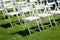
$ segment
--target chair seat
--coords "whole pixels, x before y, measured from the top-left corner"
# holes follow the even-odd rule
[[[50,5],[54,5],[55,3],[56,2],[53,2],[49,3],[46,4]]]
[[[5,9],[1,8],[0,11],[3,11]]]
[[[44,7],[48,8],[49,7],[54,7],[51,5],[45,5]]]
[[[36,9],[42,9],[46,6],[43,4],[38,5],[40,4],[36,5]]]
[[[32,3],[34,2],[30,3],[26,3],[29,5],[33,5],[32,4],[36,5],[36,3]]]
[[[1,4],[0,4],[1,7],[3,5]]]
[[[13,8],[14,6],[10,3],[6,4],[4,4],[4,7],[7,8]]]
[[[41,5],[36,5],[36,9],[42,9],[50,7],[47,5],[41,4],[40,4]],[[53,6],[49,6],[51,7]]]
[[[43,6],[46,7],[48,7],[48,5]]]
[[[52,15],[53,14],[48,14],[45,13],[41,14],[36,14],[36,16],[43,17],[48,17]]]
[[[60,1],[57,2],[60,3]]]
[[[5,15],[15,15],[20,13],[18,12],[12,12],[8,13],[5,13]]]
[[[24,1],[20,1],[22,2],[16,2],[19,4],[25,4],[27,2]]]
[[[7,2],[12,0],[3,0],[3,2]]]
[[[30,3],[37,2],[37,0],[30,0]]]
[[[60,14],[60,11],[57,11],[53,10],[55,11],[49,11],[53,14]]]
[[[31,7],[26,7],[22,8],[23,13],[24,12],[28,12],[31,11]]]
[[[9,8],[13,8],[15,6],[9,6],[11,7],[6,7]]]
[[[28,12],[32,10],[26,10],[22,12]]]
[[[36,9],[42,9],[50,7],[47,5],[41,4],[40,4],[41,5],[36,5]],[[49,6],[51,7],[53,7],[53,6]]]
[[[23,20],[30,21],[36,20],[40,18],[41,17],[33,16],[28,16],[30,17],[23,18]]]

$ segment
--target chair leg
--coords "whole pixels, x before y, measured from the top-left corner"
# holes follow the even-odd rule
[[[52,16],[53,20],[56,26],[57,26],[57,24],[53,16],[52,14]]]
[[[40,27],[37,20],[36,21],[36,22],[38,26],[39,31],[41,31]]]
[[[31,34],[31,32],[28,26],[27,22],[26,21],[26,25],[28,29],[30,36]]]
[[[18,16],[18,14],[16,15],[19,22],[21,24],[20,20]]]
[[[48,19],[50,23],[50,24],[52,28],[52,23],[50,19],[50,17],[48,17]]]
[[[13,27],[11,20],[8,14],[8,18],[11,26]]]
[[[38,20],[40,20],[41,26],[44,31],[44,29],[43,24],[41,18]]]
[[[5,21],[5,15],[3,11],[2,10],[4,19]]]

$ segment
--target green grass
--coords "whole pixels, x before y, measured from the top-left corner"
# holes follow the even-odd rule
[[[5,26],[2,27],[1,25],[4,24],[8,24],[9,22],[2,19],[3,16],[1,12],[0,14],[0,40],[60,40],[60,24],[58,22],[58,26],[49,27],[49,26],[44,25],[46,29],[41,31],[42,32],[35,31],[31,29],[32,33],[33,31],[32,35],[28,35],[24,36],[19,33],[20,32],[25,31],[27,28],[25,24],[20,25],[15,23],[15,21],[14,23],[14,26],[12,27],[4,28]],[[32,23],[32,27],[30,27],[29,23],[30,24],[32,22],[28,22],[28,28],[29,26],[30,28],[38,26],[34,23],[34,20]],[[60,16],[55,15],[55,19],[59,19]],[[12,17],[10,18],[13,19],[11,20],[16,21],[16,17],[14,17],[14,20]],[[42,20],[46,23],[45,21],[48,19],[43,19],[42,17]],[[25,32],[21,33],[24,34],[28,32],[23,33]],[[39,20],[38,19],[38,21],[39,21]]]

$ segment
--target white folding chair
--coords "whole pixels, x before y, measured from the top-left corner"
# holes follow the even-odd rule
[[[25,14],[27,12],[29,12],[30,15],[30,11],[34,12],[33,11],[31,8],[31,6],[27,6],[27,7],[22,8],[22,14],[23,12],[22,16],[22,20],[24,20],[28,29],[30,36],[31,34],[30,30],[27,23],[27,21],[33,22],[31,21],[36,21],[36,22],[38,26],[39,31],[41,31],[37,20],[40,18],[35,16],[30,16],[26,17]],[[35,13],[33,13],[33,14],[34,14]]]
[[[9,2],[5,1],[3,1],[4,11],[5,11],[5,15],[7,15],[9,20],[8,20],[10,23],[12,27],[13,27],[10,17],[11,16],[16,15],[18,19],[19,23],[20,21],[20,20],[18,16],[19,12],[17,10],[16,12],[15,6],[14,6],[12,1],[10,0]],[[12,11],[10,13],[9,10],[12,9]]]
[[[27,5],[27,0],[18,0],[20,1],[14,0],[14,4],[15,4],[17,10],[20,11],[21,11],[21,7],[23,7],[27,6],[26,3]]]
[[[51,6],[48,7],[49,11],[49,13],[55,15],[59,15],[60,13],[60,11],[56,4],[55,3],[55,7],[53,11],[50,7]],[[56,23],[56,21],[54,22]],[[56,24],[56,25],[57,25],[58,24]]]
[[[37,5],[35,3],[32,4],[35,5],[35,6],[37,9],[42,9],[47,6],[46,5],[42,3],[42,1],[40,1],[40,4],[37,4]],[[40,20],[42,29],[44,29],[43,24],[42,24],[42,21]],[[46,15],[48,15],[48,14],[42,14],[42,15],[46,16]],[[52,26],[51,22],[50,22],[51,26]],[[35,8],[32,8],[35,9]],[[35,1],[34,1],[35,2]],[[38,14],[39,15],[39,14]],[[41,14],[40,14],[41,15]],[[36,15],[37,16],[37,15]],[[39,17],[40,17],[40,16]]]
[[[56,26],[56,23],[54,19],[52,14],[48,14],[48,12],[46,8],[46,7],[38,5],[36,5],[35,7],[36,9],[36,13],[38,13],[34,15],[44,18],[46,18],[47,17],[50,23],[50,24],[52,28],[52,23],[50,17],[51,15]],[[44,9],[44,12],[42,14],[41,9]],[[41,15],[38,11],[38,9],[40,9]]]

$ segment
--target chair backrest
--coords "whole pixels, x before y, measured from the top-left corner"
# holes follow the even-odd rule
[[[36,13],[39,13],[38,9],[39,11],[40,9],[40,13],[48,13],[47,9],[48,8],[43,6],[45,5],[36,5],[35,7]],[[43,10],[43,11],[42,12],[42,10]]]
[[[15,2],[15,6],[18,7],[19,10],[21,6],[22,7],[26,6],[27,1],[25,0],[20,0],[18,1],[14,0]]]
[[[14,4],[13,4],[12,0],[7,1],[5,0],[6,1],[3,0],[3,4],[4,8],[12,8]]]
[[[4,10],[6,14],[10,12],[15,12],[16,11],[15,6],[14,6],[12,1],[6,2],[7,1],[3,2],[3,4]]]
[[[34,10],[32,6],[27,6],[25,7],[22,8],[23,15],[22,13],[23,17],[26,17],[25,13],[27,13],[28,11],[29,16],[33,16],[34,14]]]
[[[45,4],[45,0],[39,0],[40,2],[40,4]]]

